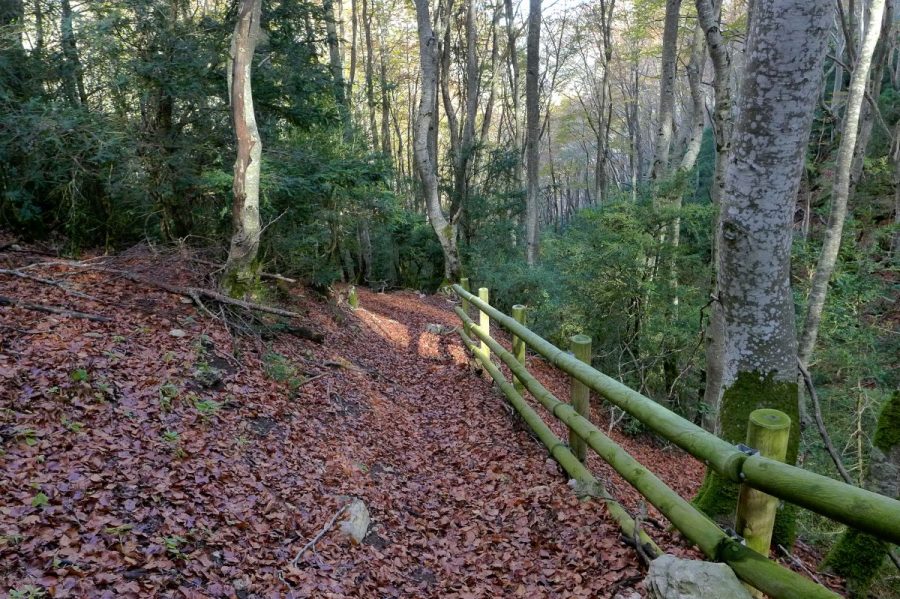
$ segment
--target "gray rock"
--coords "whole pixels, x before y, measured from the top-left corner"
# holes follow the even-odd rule
[[[365,538],[370,522],[370,518],[368,510],[364,502],[359,499],[353,499],[346,509],[346,518],[340,523],[340,532],[351,539],[354,544],[359,544]]]
[[[695,560],[682,559],[666,554],[656,559],[651,563],[645,583],[648,591],[648,597],[652,599],[753,599],[750,594],[727,565]]]

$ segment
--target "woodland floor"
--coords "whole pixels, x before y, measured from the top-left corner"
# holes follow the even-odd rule
[[[407,292],[380,294],[360,289],[360,309],[351,312],[341,300],[328,302],[300,286],[279,284],[269,300],[306,315],[303,325],[326,334],[322,345],[282,332],[234,337],[223,320],[206,316],[180,295],[28,251],[0,251],[0,269],[39,264],[22,272],[63,282],[69,290],[0,273],[0,295],[109,317],[102,322],[0,306],[0,595],[31,586],[55,597],[624,597],[642,596],[643,568],[599,502],[578,500],[545,449],[530,436],[482,374],[472,368],[457,335],[428,333],[427,324],[457,325],[450,298]],[[100,257],[85,264],[130,271],[152,280],[209,287],[208,267],[179,252],[156,253],[142,247],[117,257]],[[612,437],[685,497],[693,495],[704,468],[688,456],[647,436],[629,437],[612,430]],[[293,566],[294,558],[351,496],[365,501],[373,523],[362,545],[353,545],[332,529]],[[588,463],[630,511],[638,507],[639,497],[595,456]],[[531,370],[562,399],[568,398],[568,379],[539,359],[529,357]],[[681,539],[649,522],[644,527],[671,554],[696,555]],[[595,416],[605,427],[605,408]]]

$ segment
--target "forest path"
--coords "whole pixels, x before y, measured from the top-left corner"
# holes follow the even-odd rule
[[[283,333],[233,337],[230,328],[163,289],[38,255],[0,252],[0,266],[63,282],[65,289],[18,277],[0,278],[0,295],[101,315],[102,322],[46,314],[15,306],[0,306],[0,591],[36,587],[55,597],[364,597],[631,597],[643,573],[598,501],[579,502],[545,449],[531,437],[485,377],[472,368],[456,334],[429,333],[427,324],[457,325],[449,298],[406,292],[382,294],[360,289],[360,310],[326,303],[298,285],[282,291],[281,297],[326,339],[321,345]],[[140,249],[90,262],[178,285],[212,285],[187,255]],[[687,497],[696,486],[703,468],[646,437],[625,437],[612,435]],[[292,565],[300,549],[319,533],[350,496],[365,501],[373,522],[364,543],[354,546],[332,529]],[[593,456],[588,463],[628,508],[635,509],[639,498]],[[528,366],[561,398],[567,398],[567,377],[532,356]],[[649,530],[670,553],[686,552],[670,534]]]
[[[641,579],[633,553],[619,541],[619,532],[598,503],[578,501],[546,451],[520,426],[491,385],[470,368],[466,354],[455,333],[429,333],[428,324],[440,324],[450,332],[456,323],[446,298],[408,293],[378,294],[360,290],[360,309],[352,313],[360,330],[347,327],[330,335],[332,347],[364,369],[370,409],[347,432],[343,450],[347,458],[367,470],[372,483],[357,489],[372,510],[374,527],[366,541],[373,553],[407,573],[406,584],[395,585],[401,596],[520,597],[611,597]],[[389,587],[378,591],[391,595]]]

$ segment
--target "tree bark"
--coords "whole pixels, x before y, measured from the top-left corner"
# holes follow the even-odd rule
[[[61,0],[61,14],[60,29],[64,63],[63,78],[63,85],[68,101],[75,106],[84,106],[88,102],[84,85],[83,70],[79,56],[73,24],[73,15],[69,0]]]
[[[742,88],[720,210],[718,285],[724,328],[722,371],[723,396],[718,420],[720,436],[736,444],[744,439],[749,413],[763,407],[781,410],[793,419],[786,463],[796,461],[799,432],[797,396],[797,350],[793,298],[789,280],[794,206],[807,144],[820,86],[832,5],[828,0],[757,0],[752,11]],[[730,516],[735,508],[737,486],[726,482],[709,471],[696,501],[711,517]],[[785,509],[776,525],[775,542],[789,545],[793,539],[793,512]]]
[[[725,183],[725,173],[731,149],[731,134],[733,126],[731,77],[732,73],[731,58],[720,28],[720,0],[714,4],[711,0],[697,0],[696,5],[699,23],[706,35],[707,45],[714,72],[714,93],[715,105],[713,120],[716,150],[714,177],[710,192],[713,205],[719,212]],[[722,374],[724,354],[724,318],[717,285],[714,281],[709,321],[705,332],[706,362],[702,418],[703,427],[712,432],[718,432],[718,417],[722,393]],[[717,215],[713,224],[713,267],[718,265],[719,219]]]
[[[541,8],[541,0],[530,0],[527,43],[526,70],[526,162],[527,172],[526,209],[526,263],[531,267],[537,262],[539,251],[539,235],[538,208],[540,199],[539,164],[540,113],[539,98]]]
[[[440,243],[444,257],[444,275],[447,282],[455,282],[460,278],[461,266],[457,246],[457,226],[453,215],[448,219],[444,214],[440,204],[437,173],[437,149],[433,139],[437,125],[437,98],[439,58],[437,37],[431,22],[429,0],[415,0],[418,30],[420,61],[420,91],[418,112],[415,119],[414,148],[415,163],[422,183],[428,217]]]
[[[343,72],[343,65],[339,38],[338,38],[333,0],[323,0],[323,6],[325,17],[327,41],[329,52],[329,60],[333,81],[335,100],[337,104],[343,127],[345,141],[348,141],[352,133],[350,117],[350,112]]]
[[[651,180],[657,181],[663,178],[667,172],[673,130],[674,96],[676,73],[678,28],[681,0],[666,0],[666,4],[662,52],[662,62],[660,82],[660,96],[657,135],[657,140],[651,172]]]
[[[799,358],[804,367],[808,366],[814,350],[829,285],[838,257],[847,210],[852,165],[859,127],[861,110],[868,82],[872,58],[880,33],[885,4],[885,0],[872,0],[869,8],[868,23],[857,60],[852,71],[840,143],[838,150],[832,191],[830,216],[809,294],[807,311],[803,329],[799,342]]]
[[[254,110],[251,79],[252,61],[260,29],[261,0],[241,0],[238,17],[233,36],[228,70],[231,110],[237,145],[237,156],[234,167],[232,218],[233,230],[228,258],[224,269],[222,281],[223,288],[234,297],[246,296],[251,292],[257,277],[256,259],[261,235],[259,208],[259,199],[262,144],[257,126]]]
[[[370,8],[367,0],[362,0],[362,17],[366,49],[365,72],[365,89],[368,113],[369,126],[372,142],[371,146],[373,150],[378,151],[380,146],[379,137],[379,133],[376,116],[376,104],[374,88],[374,46],[371,29],[371,25],[372,17]]]

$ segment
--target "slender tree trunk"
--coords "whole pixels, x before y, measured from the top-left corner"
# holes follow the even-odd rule
[[[852,72],[839,149],[837,155],[831,200],[831,212],[809,294],[806,317],[799,343],[799,359],[804,366],[808,366],[815,345],[830,280],[837,261],[847,209],[852,165],[859,127],[861,109],[868,83],[872,57],[879,37],[886,0],[871,0],[867,26],[858,57]]]
[[[462,273],[457,246],[457,227],[452,214],[448,220],[441,209],[437,174],[437,149],[434,140],[437,124],[437,98],[439,57],[437,37],[431,23],[429,0],[415,0],[418,29],[420,60],[420,98],[418,112],[415,119],[414,154],[417,169],[422,183],[428,217],[441,245],[444,256],[444,273],[447,281],[457,281]]]
[[[372,12],[369,6],[368,0],[362,0],[362,17],[366,49],[365,72],[365,89],[370,133],[372,141],[372,148],[377,151],[380,146],[376,115],[376,104],[374,88],[374,46],[371,29]]]
[[[658,181],[665,176],[668,165],[673,129],[673,125],[677,52],[678,29],[681,0],[666,0],[666,4],[662,51],[662,63],[660,83],[660,95],[657,136],[657,141],[651,173],[651,180]]]
[[[387,27],[384,15],[379,20],[380,25],[379,32],[379,52],[380,74],[381,126],[381,132],[382,152],[386,159],[392,164],[394,163],[392,148],[390,121],[390,101],[388,81],[387,60]]]
[[[61,17],[60,26],[64,63],[63,83],[66,95],[71,104],[77,106],[83,106],[87,104],[87,99],[83,77],[83,71],[79,55],[74,31],[72,10],[69,0],[61,0]]]
[[[724,316],[723,394],[719,420],[720,435],[734,444],[743,441],[750,412],[764,407],[782,410],[793,419],[787,462],[796,461],[799,433],[797,391],[797,350],[793,298],[789,279],[794,207],[814,112],[822,80],[822,67],[832,7],[830,0],[757,0],[753,6],[739,110],[725,180],[725,192],[721,198],[718,267],[719,298]],[[696,501],[710,516],[730,518],[736,503],[737,485],[727,483],[710,471]],[[783,510],[776,525],[775,542],[790,545],[793,538],[793,511]]]
[[[351,40],[350,57],[349,76],[347,88],[347,94],[350,99],[352,105],[353,92],[357,70],[358,60],[358,13],[357,4],[359,0],[351,0]]]
[[[232,218],[233,230],[230,248],[222,279],[223,288],[234,297],[244,296],[251,292],[258,275],[258,269],[255,263],[261,235],[259,203],[261,153],[262,147],[254,112],[251,81],[252,61],[260,29],[261,0],[241,0],[238,17],[233,36],[228,70],[231,110],[237,145],[237,156],[234,167]]]
[[[706,50],[705,35],[702,27],[699,22],[694,27],[691,55],[686,71],[691,99],[691,116],[689,137],[686,149],[679,166],[679,171],[686,172],[692,170],[695,164],[701,147],[705,123],[705,104],[701,87],[703,74],[706,61]]]
[[[327,42],[329,50],[329,61],[332,74],[335,98],[342,121],[345,141],[348,141],[352,133],[349,106],[343,72],[343,66],[339,40],[337,32],[333,0],[323,0],[323,7],[325,15]]]
[[[716,152],[715,170],[711,191],[711,199],[717,214],[721,214],[721,201],[724,192],[726,168],[731,151],[731,134],[733,127],[731,75],[731,58],[720,28],[720,1],[716,6],[709,0],[696,0],[698,22],[706,34],[707,46],[714,71],[714,87],[715,107],[713,118]],[[711,432],[718,432],[718,418],[723,389],[722,382],[724,351],[724,319],[717,282],[713,282],[713,300],[710,306],[710,317],[705,334],[706,364],[702,422],[704,427]],[[713,224],[713,265],[717,267],[720,232],[720,223],[717,215]]]
[[[530,0],[527,43],[526,74],[526,141],[527,161],[526,230],[526,262],[530,267],[537,262],[539,251],[539,238],[538,207],[540,199],[539,164],[540,150],[539,146],[540,130],[539,84],[540,54],[541,0]]]

